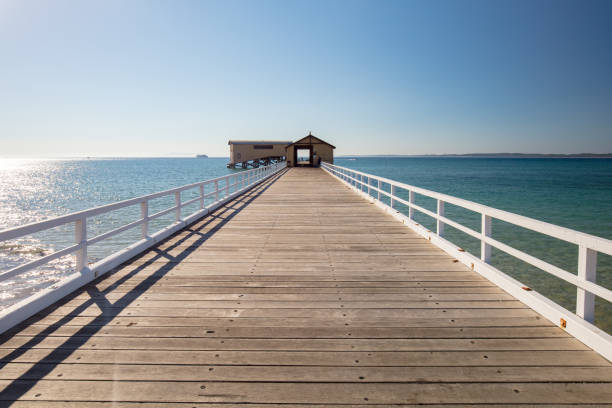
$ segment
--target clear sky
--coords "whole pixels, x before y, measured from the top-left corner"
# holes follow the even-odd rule
[[[612,151],[612,1],[466,0],[428,1],[170,1],[0,0],[0,157],[31,156],[159,156],[203,153],[228,156],[227,139],[298,139],[309,131],[337,146],[336,154],[401,154],[499,152],[568,153]]]

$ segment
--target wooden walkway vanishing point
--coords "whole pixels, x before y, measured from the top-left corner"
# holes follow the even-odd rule
[[[395,220],[320,169],[293,168],[274,177],[142,255],[0,337],[0,405],[19,407],[230,407],[269,408],[289,407],[434,406],[539,406],[612,405],[612,366],[608,361]]]

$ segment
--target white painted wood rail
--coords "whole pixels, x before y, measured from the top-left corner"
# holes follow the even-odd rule
[[[133,257],[188,225],[207,215],[207,214],[285,168],[286,161],[267,166],[232,174],[110,204],[22,226],[0,231],[0,242],[18,238],[67,224],[74,224],[75,241],[73,245],[19,266],[0,274],[0,282],[17,276],[61,257],[72,254],[76,256],[76,271],[58,283],[35,294],[5,309],[0,312],[0,333],[7,330],[87,283]],[[141,214],[140,219],[94,237],[87,237],[87,219],[131,206],[139,206]],[[129,246],[93,264],[88,264],[87,247],[128,230],[141,226],[141,239]],[[158,198],[175,195],[175,205],[153,214],[149,214],[149,201]],[[152,234],[149,232],[150,220],[175,212],[175,221],[170,225]],[[181,192],[195,189],[199,191],[198,196],[185,202],[181,202]],[[183,216],[181,210],[187,206],[199,201],[199,209],[188,216]],[[205,207],[205,199],[215,196],[211,204]],[[212,191],[205,192],[207,186],[212,186]]]
[[[321,167],[399,219],[412,229],[466,265],[494,283],[573,335],[584,343],[612,361],[612,337],[592,324],[594,320],[594,300],[596,295],[612,303],[612,291],[596,283],[597,252],[612,255],[612,241],[466,200],[351,169],[322,162]],[[574,274],[492,238],[492,219],[496,219],[577,245],[578,249],[578,273]],[[491,265],[491,248],[495,248],[576,286],[577,290],[576,302],[576,314],[569,311],[499,270]],[[481,231],[476,231],[446,217],[443,209],[446,202],[478,213],[481,217]],[[469,253],[444,238],[444,225],[451,226],[480,241],[481,245],[480,257]],[[435,233],[414,221],[415,210],[435,219],[437,229]],[[415,204],[415,193],[434,199],[437,203],[437,212],[432,211]],[[407,215],[396,210],[396,203],[404,204],[409,209]],[[407,193],[408,201],[398,196],[398,190],[403,190]],[[382,195],[388,197],[390,206],[381,200]],[[383,184],[391,185],[388,191],[383,189]],[[375,196],[369,192],[375,191]]]

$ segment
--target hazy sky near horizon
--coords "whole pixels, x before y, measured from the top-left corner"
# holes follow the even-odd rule
[[[406,154],[495,152],[571,153],[612,151],[612,1],[517,0],[379,1],[131,1],[0,0],[0,157],[115,156],[152,156],[205,154],[227,156],[227,139],[297,139],[310,132],[337,146],[336,154]]]

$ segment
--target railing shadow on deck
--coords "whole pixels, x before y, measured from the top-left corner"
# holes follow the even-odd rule
[[[54,332],[94,304],[104,311],[109,311],[98,316],[81,328],[60,345],[53,349],[48,355],[36,362],[28,370],[2,390],[2,394],[9,395],[13,401],[27,393],[36,383],[47,375],[58,365],[76,351],[124,310],[139,298],[136,295],[145,291],[154,285],[198,247],[202,245],[227,223],[264,192],[288,170],[284,170],[206,216],[174,234],[163,241],[115,269],[116,272],[126,265],[132,263],[151,251],[158,252],[155,256],[133,270],[102,291],[97,290],[96,285],[112,275],[112,273],[95,280],[52,306],[38,313],[4,334],[0,335],[0,345],[12,338],[28,326],[44,318],[52,311],[64,305],[78,296],[87,293],[90,297],[68,314],[35,335],[26,343],[0,359],[0,369],[12,362],[40,343]],[[135,276],[161,258],[172,259],[172,263],[165,264],[112,303],[104,296]],[[178,255],[172,257],[167,253],[195,235],[200,236],[196,241]],[[190,233],[163,250],[158,248],[186,230]],[[210,230],[204,233],[200,231],[221,218],[221,221]],[[109,310],[114,304],[119,306]]]

